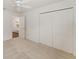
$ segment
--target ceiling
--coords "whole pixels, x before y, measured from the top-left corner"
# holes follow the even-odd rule
[[[31,7],[30,10],[31,9],[43,6],[48,4],[55,3],[63,0],[23,0],[24,2],[25,7],[27,5],[31,6]],[[28,8],[21,8],[23,7],[19,8],[15,7],[12,5],[16,5],[15,2],[15,0],[3,0],[3,7],[13,11],[24,11],[28,10]]]

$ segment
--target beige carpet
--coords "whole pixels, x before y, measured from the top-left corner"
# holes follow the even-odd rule
[[[42,44],[39,44],[28,40],[14,39],[16,40],[12,39],[10,40],[4,41],[4,47],[3,45],[4,49],[4,59],[75,59],[75,57],[70,54],[56,49],[46,46]]]

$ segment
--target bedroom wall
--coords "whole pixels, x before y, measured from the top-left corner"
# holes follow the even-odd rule
[[[56,3],[45,6],[31,10],[26,13],[24,13],[26,16],[26,39],[29,39],[33,41],[38,42],[40,41],[40,37],[39,33],[40,29],[39,31],[40,22],[39,24],[40,17],[40,13],[48,11],[56,10],[65,8],[72,7],[73,6],[74,8],[74,3],[73,2],[75,1],[69,0],[71,1],[65,0],[67,1],[63,1]],[[70,48],[74,50],[72,51],[67,50],[63,49],[67,52],[72,53],[75,55],[75,50],[74,49],[76,48],[72,47],[74,48]],[[55,47],[53,48],[57,48],[60,49],[60,47],[53,46]],[[69,48],[70,46],[68,44],[66,48]],[[57,41],[60,42],[60,40]],[[54,43],[57,44],[59,43]],[[63,50],[62,48],[61,50]],[[75,42],[75,39],[74,40]],[[74,52],[73,53],[73,51],[74,51]]]
[[[12,24],[12,20],[15,19],[13,17],[17,15],[17,14],[9,10],[5,9],[3,11],[3,41],[11,39],[11,35],[13,30]]]

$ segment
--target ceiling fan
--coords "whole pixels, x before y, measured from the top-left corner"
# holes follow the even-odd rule
[[[31,6],[26,4],[25,2],[29,2],[30,0],[25,1],[21,0],[15,0],[13,4],[12,2],[12,6],[20,8],[33,8]]]

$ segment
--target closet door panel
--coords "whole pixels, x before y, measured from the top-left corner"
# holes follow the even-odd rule
[[[68,52],[72,53],[73,49],[74,44],[73,46],[74,43],[73,42],[73,34],[74,36],[73,32],[74,26],[73,19],[74,21],[74,16],[73,11],[74,13],[73,9],[67,9],[69,10],[64,10],[55,12],[55,20],[54,18],[55,22],[55,36],[54,43],[54,47]]]

